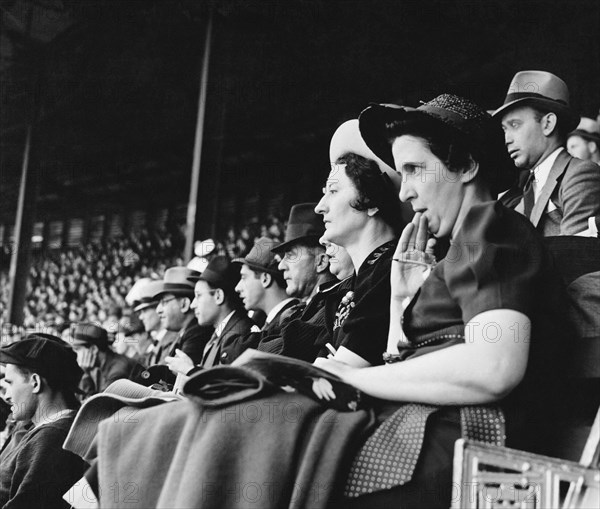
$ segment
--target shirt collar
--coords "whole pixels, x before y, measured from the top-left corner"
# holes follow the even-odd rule
[[[282,309],[290,302],[295,300],[294,298],[290,297],[280,302],[280,303],[274,306],[268,314],[266,318],[265,324],[267,324],[271,322],[280,311]]]
[[[541,189],[544,185],[547,180],[549,173],[557,158],[563,149],[563,147],[559,147],[554,151],[547,157],[537,166],[533,170],[535,177],[534,182],[537,189]]]
[[[231,311],[217,326],[215,329],[215,333],[217,337],[220,337],[227,324],[233,315],[235,311]]]

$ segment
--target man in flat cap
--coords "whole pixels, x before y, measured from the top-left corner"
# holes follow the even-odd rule
[[[282,324],[282,317],[286,311],[299,303],[298,299],[289,297],[286,291],[286,284],[281,272],[276,268],[278,263],[271,248],[278,243],[267,237],[262,237],[256,241],[252,249],[245,258],[234,259],[232,263],[241,264],[240,279],[234,290],[240,295],[246,310],[250,311],[259,310],[267,315],[262,329],[254,325],[250,333],[236,337],[229,341],[222,349],[227,355],[228,362],[232,362],[244,351],[248,348],[256,348],[263,336],[274,334],[279,334]]]
[[[194,298],[194,281],[200,276],[200,272],[184,267],[171,267],[165,271],[163,280],[154,293],[153,298],[159,301],[157,312],[161,320],[161,325],[168,330],[178,334],[177,340],[166,354],[171,357],[175,356],[176,349],[180,350],[192,359],[194,364],[199,364],[202,360],[204,349],[211,337],[214,330],[212,326],[200,326],[195,318],[191,305]]]
[[[113,351],[109,344],[107,330],[93,323],[78,323],[72,325],[68,341],[77,355],[77,360],[84,373],[79,387],[86,397],[102,392],[113,382],[121,378],[134,379],[143,368],[134,360]]]
[[[245,336],[250,333],[254,322],[248,317],[241,300],[235,289],[240,277],[240,266],[229,261],[228,257],[218,256],[210,261],[205,269],[198,278],[194,278],[195,282],[195,297],[191,305],[199,325],[214,326],[214,333],[205,348],[200,366],[204,368],[208,368],[221,364],[226,364],[230,363],[228,345],[241,336]],[[191,360],[178,349],[175,357],[167,357],[166,362],[173,371],[187,375],[194,366]]]
[[[600,172],[595,164],[571,157],[564,148],[567,136],[578,124],[579,118],[570,107],[568,89],[564,81],[549,72],[541,71],[521,71],[513,78],[503,106],[494,113],[494,117],[500,119],[505,135],[505,143],[509,154],[518,168],[527,171],[517,186],[506,193],[500,200],[529,218],[534,225],[544,236],[577,235],[587,230],[589,219],[600,215]]]
[[[17,444],[12,444],[11,439],[4,445],[0,454],[0,508],[51,508],[70,507],[61,497],[82,477],[87,467],[83,460],[74,454],[62,449],[62,445],[69,431],[79,405],[75,394],[82,372],[77,363],[76,356],[72,349],[59,338],[48,334],[34,333],[19,341],[0,349],[0,363],[7,365],[3,383],[6,389],[6,399],[11,404],[14,419],[19,422],[31,421],[34,427],[26,433]]]

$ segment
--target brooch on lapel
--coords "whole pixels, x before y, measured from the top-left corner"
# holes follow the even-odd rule
[[[343,325],[343,324],[353,308],[355,307],[354,296],[354,291],[348,291],[342,299],[337,309],[334,323],[333,330],[335,330]]]

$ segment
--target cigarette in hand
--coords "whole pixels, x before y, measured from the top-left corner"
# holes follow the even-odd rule
[[[337,352],[335,348],[329,343],[328,343],[324,346],[330,351],[331,355],[327,357],[330,357],[335,356],[335,355]]]

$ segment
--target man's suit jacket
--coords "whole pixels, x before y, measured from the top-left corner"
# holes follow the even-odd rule
[[[194,314],[183,328],[179,331],[178,339],[172,346],[168,355],[174,357],[176,349],[180,349],[190,357],[195,365],[200,364],[202,360],[204,349],[211,337],[214,331],[213,326],[199,326]]]
[[[600,168],[594,163],[574,158],[563,149],[558,155],[551,169],[541,193],[532,210],[530,219],[533,224],[543,236],[576,235],[588,229],[588,218],[600,216]],[[524,210],[524,204],[522,198],[514,209],[522,214]],[[557,207],[549,213],[547,209],[550,201]]]
[[[227,323],[220,336],[217,347],[218,349],[214,364],[212,365],[224,364],[228,364],[232,362],[233,355],[231,350],[236,343],[238,338],[247,336],[255,324],[247,315],[244,310],[236,310]],[[213,366],[202,366],[208,368]]]
[[[227,347],[223,349],[227,354],[228,363],[232,362],[248,348],[257,348],[262,338],[275,335],[280,335],[282,328],[285,323],[284,317],[290,315],[286,311],[300,303],[296,298],[288,302],[273,318],[269,323],[265,324],[261,331],[252,331],[245,335],[237,337],[229,341]]]
[[[313,362],[327,342],[332,341],[330,333],[326,326],[325,315],[325,303],[327,299],[334,299],[341,282],[336,279],[321,285],[306,307],[300,309],[283,325],[280,335],[263,337],[258,346],[258,350],[295,358],[309,362]],[[338,301],[344,296],[339,295]]]

